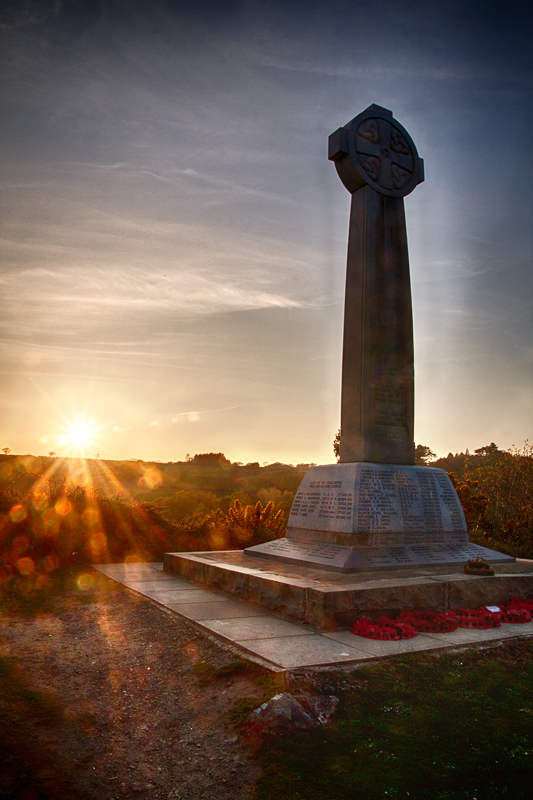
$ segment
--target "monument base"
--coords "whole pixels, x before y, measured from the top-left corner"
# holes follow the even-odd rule
[[[533,592],[533,561],[518,560],[509,564],[493,564],[496,575],[488,577],[465,575],[461,566],[435,565],[406,568],[385,572],[381,569],[367,570],[356,573],[342,573],[260,556],[252,558],[241,551],[166,553],[164,561],[165,571],[179,575],[199,585],[222,592],[234,598],[242,598],[288,620],[325,630],[351,627],[354,621],[362,616],[378,617],[382,615],[395,616],[401,610],[419,608],[440,611],[458,608],[476,608],[482,605],[503,605],[513,597],[530,597]],[[206,602],[204,614],[208,617],[210,604]]]
[[[513,562],[514,558],[470,543],[462,507],[448,475],[444,470],[427,467],[356,462],[311,467],[304,477],[293,502],[286,537],[249,548],[244,551],[247,556],[258,556],[311,567],[343,572],[357,572],[434,565],[459,565],[480,557],[492,562]]]

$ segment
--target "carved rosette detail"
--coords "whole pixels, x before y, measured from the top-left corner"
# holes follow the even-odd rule
[[[358,127],[355,136],[355,149],[360,165],[371,182],[382,188],[389,190],[400,190],[410,182],[415,168],[415,157],[409,144],[398,128],[390,120],[379,118],[370,118],[362,121]]]
[[[379,175],[380,167],[380,159],[374,156],[360,155],[360,162],[363,168],[367,174],[373,181],[377,181]]]
[[[365,139],[369,141],[374,144],[379,143],[379,135],[377,123],[377,119],[367,119],[360,124],[357,132],[360,137]]]

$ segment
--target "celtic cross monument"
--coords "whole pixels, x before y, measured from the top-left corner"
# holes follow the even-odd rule
[[[329,137],[329,159],[333,161],[344,185],[352,195],[348,247],[343,350],[340,463],[366,462],[414,465],[414,376],[413,331],[408,251],[403,198],[423,180],[423,164],[409,135],[388,110],[373,105]]]
[[[373,104],[329,137],[329,159],[333,161],[342,182],[352,196],[348,243],[342,371],[340,463],[309,468],[293,501],[286,537],[246,549],[244,553],[315,567],[346,572],[440,564],[460,564],[480,556],[496,562],[514,559],[469,543],[463,509],[446,471],[414,464],[414,367],[412,311],[404,200],[424,179],[423,163],[409,134],[387,109]]]

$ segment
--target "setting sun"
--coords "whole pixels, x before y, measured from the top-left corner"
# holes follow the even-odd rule
[[[66,445],[78,450],[91,449],[96,443],[98,427],[94,420],[88,420],[84,418],[77,418],[76,420],[68,424],[67,430],[64,436],[64,441]]]

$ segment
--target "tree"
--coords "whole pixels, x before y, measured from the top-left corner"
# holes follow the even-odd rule
[[[50,451],[48,455],[51,457],[56,457],[56,455],[57,455],[55,451]]]
[[[192,460],[195,466],[229,466],[231,462],[227,459],[223,453],[217,453],[209,452],[211,453],[196,454]]]
[[[424,445],[418,444],[415,448],[415,464],[417,465],[428,466],[428,463],[436,458],[436,453],[431,450],[430,447]]]
[[[508,451],[499,451],[493,443],[482,450],[487,451],[492,458],[476,459],[469,463],[466,477],[479,483],[480,490],[488,497],[488,506],[481,524],[503,536],[519,536],[533,544],[533,446],[526,441],[522,450],[512,446]]]
[[[486,456],[493,455],[500,452],[498,447],[493,441],[490,445],[479,448],[474,450],[475,454],[478,456]]]
[[[10,454],[11,453],[11,449],[8,447],[4,447],[3,449],[2,447],[2,452],[6,455]]]
[[[417,445],[415,449],[415,464],[427,466],[429,462],[435,458],[436,454],[428,446],[422,445]],[[333,450],[337,460],[339,462],[340,453],[341,429],[339,429],[333,441]]]
[[[334,454],[337,460],[338,461],[339,461],[340,455],[340,444],[341,434],[341,430],[340,427],[335,436],[333,442],[333,448]]]

